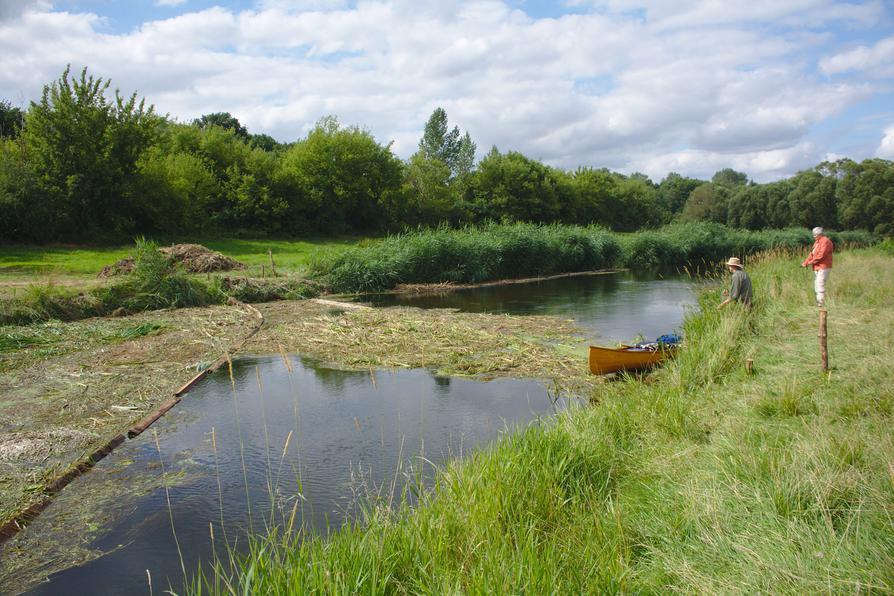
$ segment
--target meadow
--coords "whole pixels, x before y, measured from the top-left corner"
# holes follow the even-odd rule
[[[393,510],[371,501],[356,523],[326,537],[288,534],[288,529],[251,539],[250,555],[218,563],[216,573],[195,578],[191,593],[615,593],[619,592],[752,593],[888,593],[894,590],[894,480],[890,466],[894,453],[890,424],[894,408],[894,374],[888,361],[894,344],[894,313],[887,305],[894,286],[893,256],[880,249],[850,251],[837,256],[828,300],[831,371],[820,371],[817,341],[817,309],[812,306],[812,277],[798,266],[798,258],[785,250],[752,257],[748,265],[757,297],[753,312],[736,307],[717,312],[718,288],[704,292],[701,311],[685,321],[686,347],[675,361],[647,377],[626,377],[594,388],[591,407],[561,415],[444,467],[418,507]],[[745,371],[746,358],[754,361],[753,375]]]

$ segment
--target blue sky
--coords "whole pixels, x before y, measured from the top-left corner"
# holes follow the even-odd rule
[[[452,123],[472,134],[482,156],[491,146],[520,152],[559,167],[594,166],[647,174],[657,181],[671,171],[707,178],[720,168],[732,167],[761,182],[780,178],[828,159],[881,157],[894,160],[894,4],[885,1],[839,2],[832,0],[753,0],[748,3],[690,0],[568,0],[561,2],[525,0],[233,0],[0,0],[0,53],[6,57],[0,73],[0,98],[24,107],[69,65],[108,79],[125,93],[138,92],[160,111],[183,122],[212,111],[231,111],[250,129],[288,142],[303,137],[319,118],[334,114],[343,123],[363,126],[405,159],[415,150],[425,120],[435,107],[445,107]]]

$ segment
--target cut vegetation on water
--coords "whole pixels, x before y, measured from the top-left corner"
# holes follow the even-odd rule
[[[885,114],[863,114],[857,137],[821,148],[832,114],[848,120],[881,79],[860,86],[853,56],[882,56],[883,35],[855,51],[859,28],[890,22],[888,5],[834,6],[810,13],[783,7],[771,24],[755,10],[744,37],[725,23],[740,59],[704,50],[706,12],[692,7],[675,16],[667,52],[650,52],[636,30],[669,31],[655,11],[592,10],[582,5],[547,22],[523,7],[468,3],[456,11],[398,10],[387,2],[310,11],[292,4],[231,14],[226,2],[197,16],[186,6],[155,2],[168,20],[133,27],[153,66],[192,60],[188,44],[210,38],[221,72],[181,93],[164,71],[143,82],[166,85],[166,100],[200,109],[208,88],[253,97],[252,124],[288,121],[303,137],[284,140],[250,130],[232,113],[161,115],[137,95],[112,94],[109,80],[68,68],[23,110],[0,98],[0,594],[313,594],[894,593],[894,367],[894,247],[894,168],[890,132],[863,162],[841,157],[795,173],[793,163],[872,144],[867,133]],[[0,12],[0,31],[24,31],[15,39],[52,39],[26,32],[52,25],[75,36],[103,33],[103,43],[65,43],[66,49],[118,47],[120,20],[31,2]],[[309,110],[356,103],[293,65],[296,59],[331,74],[350,64],[360,86],[392,133],[341,122],[333,115],[305,122]],[[341,23],[406,21],[348,47],[337,40],[280,45],[258,79],[250,66],[267,44],[267,24],[312,35],[334,17]],[[441,94],[491,142],[505,138],[545,152],[544,161],[495,146],[485,153],[437,106],[415,144],[406,137]],[[515,57],[486,74],[488,103],[457,95],[465,86],[424,80],[451,70],[458,50],[465,70]],[[558,39],[562,68],[519,67],[538,52],[512,50],[517,30],[533,26],[538,42]],[[620,72],[612,61],[572,55],[604,37],[592,25],[611,25],[610,45],[636,39]],[[820,275],[799,267],[814,241],[825,226],[835,257],[825,296]],[[753,285],[753,306],[721,300],[728,278],[722,263],[743,264]],[[412,64],[417,92],[391,97],[376,64]],[[803,75],[740,46],[753,37],[810,67]],[[180,36],[170,61],[161,46],[142,43],[183,24],[212,35]],[[673,78],[635,70],[646,56],[674,56]],[[835,38],[842,54],[809,59],[800,44]],[[418,36],[448,14],[469,36]],[[693,170],[655,181],[634,169],[672,163]],[[48,63],[16,47],[11,82],[20,68]],[[653,127],[664,116],[703,111],[706,119]],[[755,172],[700,170],[720,159],[749,165]],[[848,14],[847,37],[822,28],[826,19]],[[221,22],[240,27],[242,43],[218,37]],[[500,88],[508,79],[527,99],[508,103]],[[684,38],[712,63],[675,52]],[[222,77],[233,53],[239,54],[240,76]],[[499,31],[506,51],[491,51],[490,32]],[[762,39],[786,23],[784,43]],[[609,70],[578,79],[580,64]],[[594,155],[624,166],[625,173],[607,170]],[[409,31],[416,37],[410,46],[392,40]],[[615,360],[592,358],[595,344]],[[685,75],[692,64],[712,77]],[[208,77],[202,67],[181,76]]]

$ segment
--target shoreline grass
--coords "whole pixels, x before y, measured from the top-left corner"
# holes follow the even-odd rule
[[[894,285],[894,259],[879,249],[837,254],[829,301],[831,374],[820,373],[811,280],[793,259],[777,254],[754,258],[749,265],[757,296],[753,313],[736,307],[715,311],[717,291],[702,296],[702,311],[685,321],[687,347],[677,359],[644,382],[630,377],[597,386],[593,407],[561,415],[446,466],[418,507],[393,510],[371,503],[362,518],[327,537],[271,535],[251,538],[249,555],[218,564],[216,573],[195,578],[190,593],[294,593],[317,592],[410,593],[664,593],[803,593],[826,592],[889,593],[894,589],[894,474],[894,437],[889,431],[894,408],[894,374],[888,362],[894,345],[894,316],[887,302]],[[753,358],[755,375],[745,374],[743,359]]]

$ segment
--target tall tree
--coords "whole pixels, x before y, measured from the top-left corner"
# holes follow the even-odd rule
[[[842,175],[837,188],[838,210],[840,221],[845,227],[866,229],[882,235],[894,235],[894,162],[878,158],[865,160],[858,164],[850,160],[841,160],[838,168]]]
[[[198,127],[203,129],[212,126],[216,126],[227,130],[231,130],[239,137],[246,140],[250,139],[247,128],[242,125],[239,120],[228,112],[216,112],[203,115],[199,118],[194,120],[193,124]]]
[[[682,176],[676,172],[671,172],[662,180],[658,187],[659,200],[672,215],[681,212],[689,196],[694,189],[704,183],[704,181],[692,178]]]
[[[748,180],[747,175],[744,173],[736,171],[730,168],[724,168],[724,169],[717,171],[712,178],[711,182],[716,185],[731,189],[747,184]]]
[[[383,227],[385,211],[382,207],[388,195],[399,191],[401,182],[401,162],[392,153],[389,145],[381,146],[368,131],[357,127],[342,127],[336,118],[330,116],[320,120],[305,140],[295,143],[282,157],[279,177],[282,187],[294,189],[288,198],[297,218],[304,218],[312,230],[333,232],[354,231],[377,231]]]
[[[16,138],[24,124],[24,111],[4,100],[0,100],[0,138]]]
[[[134,193],[138,176],[137,161],[157,136],[159,120],[151,106],[146,106],[144,99],[138,101],[136,93],[124,99],[117,89],[111,102],[105,94],[111,82],[88,75],[85,67],[78,79],[70,79],[67,67],[59,80],[45,87],[40,102],[32,102],[23,133],[42,193],[42,200],[51,202],[53,218],[47,225],[57,224],[59,237],[68,239],[109,238],[134,232],[132,214],[139,197]]]
[[[434,110],[426,124],[419,145],[419,152],[427,159],[437,159],[443,161],[453,172],[460,147],[460,130],[456,125],[452,130],[448,130],[448,120],[446,111],[439,107]]]
[[[683,221],[711,221],[725,224],[727,220],[727,213],[729,192],[726,186],[710,183],[705,183],[694,189],[687,200],[681,215]]]

